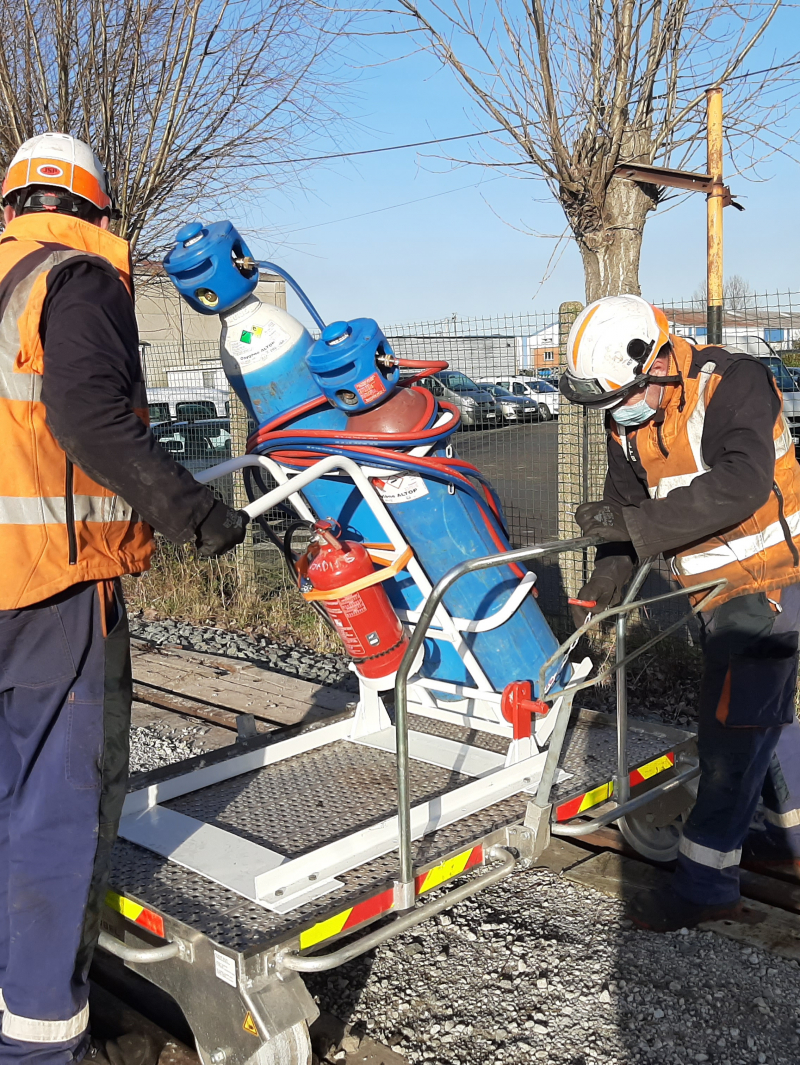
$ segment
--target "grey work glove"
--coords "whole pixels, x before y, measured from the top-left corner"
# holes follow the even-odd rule
[[[250,520],[249,516],[245,511],[232,509],[220,500],[215,500],[211,509],[196,531],[195,544],[199,556],[206,558],[216,558],[234,548],[245,539],[247,526]]]
[[[631,537],[626,526],[623,506],[613,501],[602,500],[600,501],[583,503],[576,508],[575,519],[584,536],[598,536],[608,542],[623,542],[630,541]]]
[[[633,573],[634,561],[628,554],[614,554],[598,560],[589,581],[580,589],[576,599],[585,604],[593,602],[595,606],[581,605],[573,601],[571,607],[573,620],[577,629],[583,625],[589,613],[597,614],[611,606],[615,606],[621,601],[625,586]]]

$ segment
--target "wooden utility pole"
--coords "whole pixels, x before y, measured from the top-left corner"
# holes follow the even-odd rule
[[[745,209],[732,198],[730,190],[723,182],[723,88],[716,86],[706,90],[707,110],[707,173],[700,174],[640,163],[621,163],[614,168],[613,175],[619,178],[689,191],[705,193],[707,198],[707,344],[722,344],[723,304],[723,208],[730,205],[741,211]]]
[[[723,88],[715,87],[707,90],[707,167],[711,182],[707,197],[707,344],[722,344],[723,302],[723,209],[725,205],[725,188],[723,182]]]

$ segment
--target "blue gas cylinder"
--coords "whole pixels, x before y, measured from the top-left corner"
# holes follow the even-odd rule
[[[192,308],[204,314],[223,314],[240,303],[254,291],[258,281],[258,269],[256,265],[246,268],[237,266],[235,260],[253,259],[249,249],[230,221],[222,221],[206,226],[199,222],[193,222],[181,227],[176,236],[176,244],[163,260],[164,268],[178,290]]]
[[[308,367],[317,384],[330,403],[349,414],[365,411],[381,403],[394,391],[399,379],[399,367],[387,339],[373,319],[358,318],[350,321],[337,321],[326,326],[306,357]]]

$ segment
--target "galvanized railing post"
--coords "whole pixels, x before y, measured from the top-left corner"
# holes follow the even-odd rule
[[[436,611],[450,587],[465,574],[508,564],[524,561],[547,554],[594,546],[600,541],[593,537],[581,537],[572,540],[548,542],[463,562],[446,573],[435,586],[425,602],[396,675],[395,686],[395,716],[400,876],[395,885],[395,904],[398,909],[409,909],[415,902],[411,824],[411,805],[409,767],[407,689],[409,673],[423,642]]]
[[[616,704],[617,758],[617,770],[614,782],[614,799],[618,806],[628,800],[630,795],[628,760],[628,724],[626,642],[628,613],[620,613],[616,619]],[[623,605],[633,602],[638,594],[652,565],[652,560],[645,560],[641,565],[623,599]]]

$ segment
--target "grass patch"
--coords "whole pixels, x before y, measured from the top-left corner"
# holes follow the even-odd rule
[[[338,639],[294,587],[284,566],[276,556],[274,564],[256,564],[242,552],[211,560],[200,559],[192,548],[174,545],[159,539],[150,570],[139,577],[129,576],[122,578],[126,600],[131,610],[140,610],[147,619],[166,618],[262,635],[323,653],[342,653],[343,649]]]

